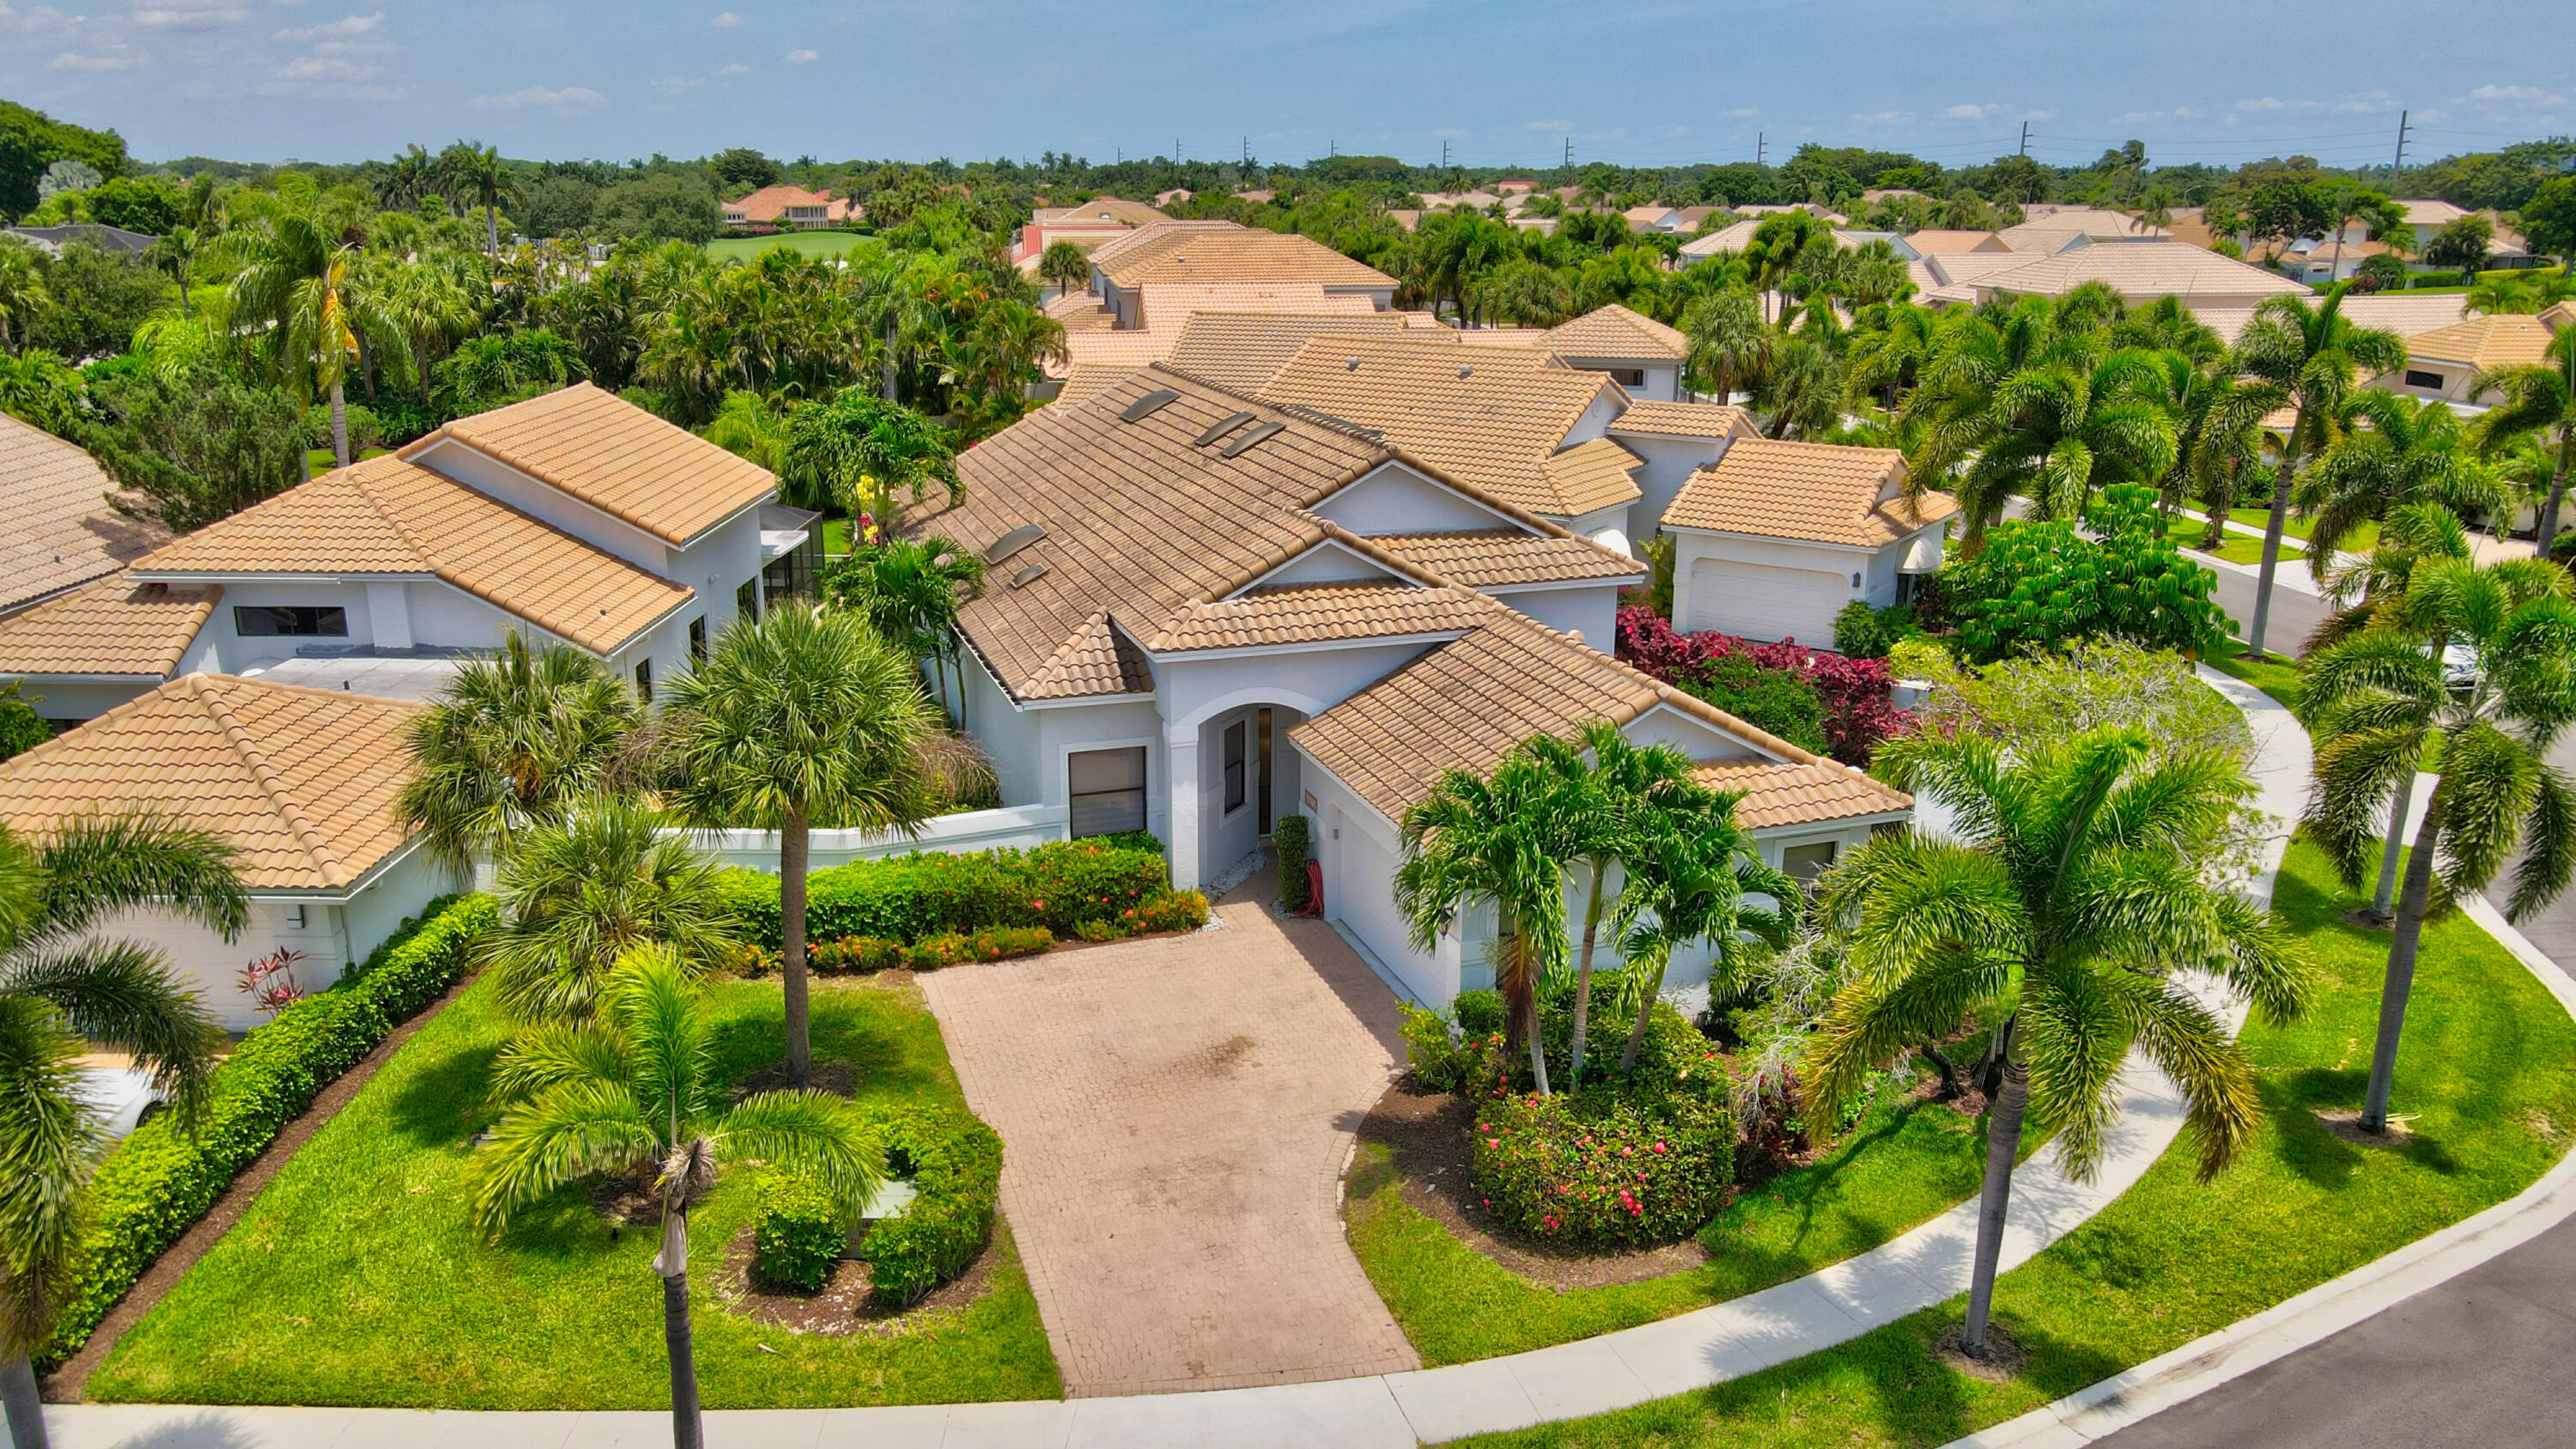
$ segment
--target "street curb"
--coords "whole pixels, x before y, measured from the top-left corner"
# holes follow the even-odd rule
[[[1953,1441],[1942,1449],[2077,1449],[2173,1406],[2192,1399],[2329,1337],[2523,1244],[2576,1214],[2576,1153],[2569,1154],[2520,1194],[2269,1309],[2010,1421]],[[2576,1016],[2576,981],[2513,927],[2483,896],[2464,898],[2461,909],[2523,963],[2572,1016]]]

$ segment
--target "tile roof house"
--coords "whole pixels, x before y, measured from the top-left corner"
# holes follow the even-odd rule
[[[1350,330],[1401,329],[1400,314],[1379,311],[1369,297],[1330,293],[1316,283],[1227,283],[1202,285],[1154,284],[1142,288],[1137,330],[1118,330],[1108,308],[1096,307],[1097,324],[1068,329],[1065,361],[1045,365],[1061,384],[1052,396],[1079,400],[1126,373],[1169,356],[1195,317],[1212,314],[1337,318]],[[1041,384],[1033,395],[1046,396],[1049,384]]]
[[[132,911],[106,927],[110,934],[158,946],[230,1028],[257,1025],[255,1006],[239,991],[235,976],[247,962],[281,948],[303,953],[296,983],[313,991],[329,986],[452,881],[430,863],[395,808],[410,759],[405,733],[422,706],[370,696],[194,672],[166,682],[0,765],[0,822],[22,838],[41,841],[74,822],[142,813],[207,833],[231,849],[252,903],[247,927],[231,941],[166,909]]]
[[[2472,382],[2480,373],[2546,362],[2546,351],[2558,328],[2543,316],[2500,314],[2469,318],[2406,337],[2408,356],[2405,366],[2372,379],[2371,386],[2420,398],[2442,400],[2464,410],[2491,405],[2500,400],[2492,391],[2472,396]]]
[[[1834,615],[1856,600],[1879,608],[1910,599],[1916,580],[1940,568],[1950,520],[1959,512],[1955,500],[1933,491],[1906,498],[1902,453],[1892,450],[1755,438],[1731,441],[1717,461],[1694,472],[1661,516],[1662,529],[1676,538],[1673,619],[1684,632],[1713,629],[1758,640],[1796,639],[1822,648],[1831,644]]]
[[[449,424],[398,451],[330,472],[138,557],[117,576],[0,622],[0,677],[21,677],[49,719],[85,720],[174,675],[203,670],[332,683],[388,676],[358,661],[418,660],[417,693],[436,688],[439,660],[495,647],[510,629],[594,653],[647,692],[715,633],[775,592],[809,592],[816,559],[808,515],[779,507],[771,474],[586,382]]]
[[[1689,355],[1689,341],[1679,330],[1613,302],[1546,331],[1543,344],[1572,367],[1609,374],[1629,396],[1640,401],[1679,402],[1686,394],[1680,374]]]
[[[1842,848],[1910,810],[1909,799],[1661,685],[1606,656],[1618,589],[1643,577],[1641,565],[1553,524],[1417,450],[1403,434],[1376,431],[1313,406],[1247,395],[1158,364],[1080,401],[1044,408],[962,456],[965,504],[912,510],[899,526],[952,538],[987,558],[992,584],[961,610],[966,698],[952,702],[995,764],[1006,806],[1047,812],[1077,836],[1147,828],[1168,842],[1176,885],[1201,885],[1247,857],[1282,815],[1312,820],[1327,914],[1397,990],[1435,1004],[1490,980],[1483,949],[1492,924],[1468,914],[1427,951],[1414,950],[1392,901],[1397,819],[1444,769],[1481,770],[1533,731],[1569,735],[1596,718],[1683,749],[1744,791],[1766,853]],[[1541,353],[1513,375],[1522,382],[1546,372],[1616,392],[1604,378],[1572,373]],[[1381,338],[1317,338],[1298,353],[1340,358]],[[1450,343],[1437,348],[1451,369],[1493,356]],[[1706,963],[1679,959],[1670,978],[1684,984]]]
[[[757,189],[739,200],[724,202],[721,206],[722,221],[730,227],[818,226],[839,225],[858,218],[863,212],[844,198],[835,197],[829,189],[818,191],[786,184],[777,184]]]
[[[125,516],[110,504],[119,489],[84,449],[12,416],[0,413],[0,498],[7,499],[10,526],[0,533],[0,619],[117,571],[135,558],[170,539],[169,531],[156,522]]]
[[[2180,241],[2096,241],[2027,261],[2023,265],[1984,272],[1967,285],[1978,302],[2000,293],[2060,297],[2089,282],[2102,282],[2133,306],[2170,294],[2196,305],[2251,307],[2273,295],[2309,295],[2309,289],[2279,273]]]
[[[1093,270],[1093,289],[1121,329],[1143,328],[1143,288],[1151,284],[1308,283],[1321,286],[1327,294],[1367,297],[1376,311],[1391,307],[1395,280],[1310,238],[1220,221],[1166,221],[1138,228],[1094,247],[1089,254]]]

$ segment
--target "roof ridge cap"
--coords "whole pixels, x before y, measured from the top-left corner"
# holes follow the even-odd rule
[[[308,816],[303,807],[239,721],[211,675],[197,671],[181,678],[224,734],[228,744],[253,775],[328,885],[346,887],[355,878]]]

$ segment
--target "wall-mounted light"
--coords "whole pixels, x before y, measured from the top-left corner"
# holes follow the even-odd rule
[[[1861,573],[1855,572],[1851,575],[1851,586],[1855,589],[1861,588],[1862,578]]]

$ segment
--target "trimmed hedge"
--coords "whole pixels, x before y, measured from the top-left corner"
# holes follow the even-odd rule
[[[1292,914],[1305,910],[1310,902],[1306,866],[1311,856],[1310,822],[1303,814],[1292,813],[1281,816],[1274,825],[1273,838],[1276,855],[1281,908]]]
[[[875,1223],[863,1238],[858,1254],[870,1262],[874,1292],[895,1304],[912,1304],[964,1271],[987,1244],[993,1223],[1003,1151],[1002,1141],[991,1128],[963,1108],[928,1106],[862,1107],[887,1157],[889,1174],[911,1178],[917,1195],[901,1216]]]
[[[918,852],[880,860],[860,861],[812,873],[808,878],[807,939],[862,937],[908,942],[946,933],[969,934],[992,927],[1044,927],[1060,938],[1071,936],[1080,921],[1114,916],[1167,886],[1169,873],[1159,848],[1084,840],[962,854]],[[724,872],[725,889],[751,940],[774,949],[781,943],[779,878],[745,868]]]
[[[1179,891],[1157,890],[1136,904],[1113,915],[1080,921],[1074,930],[1078,938],[1092,942],[1103,942],[1146,934],[1197,930],[1207,923],[1209,907],[1204,894],[1196,890]]]
[[[805,1177],[774,1172],[761,1178],[754,1230],[754,1271],[765,1281],[809,1294],[820,1291],[828,1282],[835,1265],[845,1254],[848,1237],[828,1193]]]
[[[327,1085],[358,1063],[398,1025],[428,1006],[471,968],[476,940],[498,917],[488,896],[443,896],[398,930],[334,988],[295,1003],[249,1037],[213,1074],[197,1133],[192,1139],[173,1114],[160,1114],[126,1139],[105,1158],[90,1186],[90,1219],[84,1235],[78,1285],[41,1359],[48,1369],[77,1352],[103,1317],[157,1259],[206,1213],[226,1188]]]

